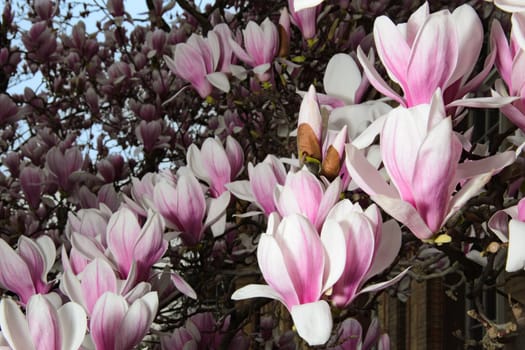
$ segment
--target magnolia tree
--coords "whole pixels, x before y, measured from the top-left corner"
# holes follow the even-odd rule
[[[522,1],[327,1],[216,1],[201,7],[190,1],[145,0],[146,12],[131,17],[123,0],[77,3],[45,0],[11,3],[5,1],[0,26],[0,346],[7,349],[292,349],[313,346],[331,349],[390,349],[390,340],[375,317],[378,293],[388,292],[405,301],[410,279],[443,278],[452,273],[462,278],[446,292],[453,296],[464,285],[475,308],[468,311],[486,330],[479,338],[464,339],[466,346],[499,347],[524,329],[521,305],[509,295],[515,314],[499,323],[487,317],[482,302],[484,290],[501,287],[493,283],[504,272],[520,272],[525,267],[525,202],[522,197],[525,166],[522,150],[525,127],[525,11]],[[479,119],[489,110],[501,117],[495,128],[481,131]],[[28,75],[40,81],[18,90]]]

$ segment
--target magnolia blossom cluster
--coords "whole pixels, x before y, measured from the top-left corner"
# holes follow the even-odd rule
[[[229,76],[243,80],[248,76],[245,68],[237,64],[239,60],[252,69],[257,79],[261,82],[266,82],[274,80],[272,66],[278,55],[283,56],[287,55],[290,38],[290,22],[294,23],[300,30],[305,40],[312,40],[316,34],[316,23],[321,7],[299,11],[294,10],[294,2],[290,0],[288,10],[284,8],[281,12],[278,26],[267,17],[260,25],[250,20],[242,31],[242,39],[233,33],[227,25],[223,23],[218,24],[208,33],[206,38],[194,33],[186,42],[177,44],[173,51],[173,57],[165,56],[166,62],[172,73],[186,80],[204,98],[210,96],[215,88],[226,93],[230,91]]]
[[[155,342],[161,349],[250,348],[253,342],[265,348],[294,348],[294,332],[310,346],[325,346],[330,349],[390,349],[390,337],[380,332],[378,319],[372,319],[364,336],[361,324],[349,313],[357,299],[390,287],[412,275],[411,266],[392,266],[403,254],[403,239],[425,246],[460,239],[454,227],[482,229],[500,240],[507,272],[525,269],[525,203],[521,191],[524,174],[501,176],[508,168],[522,165],[522,134],[513,135],[496,150],[477,142],[472,131],[461,127],[470,108],[499,109],[518,130],[525,131],[524,83],[525,7],[518,1],[493,0],[496,7],[514,12],[509,39],[498,20],[491,23],[490,50],[481,67],[476,67],[483,49],[483,22],[470,4],[431,13],[429,3],[422,4],[403,24],[383,15],[376,18],[368,40],[357,30],[348,36],[348,15],[320,29],[323,16],[334,16],[350,5],[290,0],[275,24],[276,13],[262,20],[222,13],[187,12],[186,26],[171,30],[162,17],[170,8],[161,1],[152,1],[148,19],[157,29],[137,27],[128,38],[125,23],[133,23],[121,0],[108,1],[104,43],[87,33],[84,22],[73,25],[71,35],[58,36],[53,19],[60,11],[52,1],[36,0],[33,5],[30,29],[22,34],[29,71],[44,63],[54,80],[47,85],[65,99],[54,104],[49,92],[38,93],[28,88],[21,95],[0,94],[1,137],[2,164],[10,176],[0,169],[2,235],[0,242],[0,287],[5,291],[0,302],[0,347],[12,349],[134,349],[144,341]],[[295,330],[274,336],[278,317],[264,308],[251,315],[237,300],[266,297],[284,304]],[[0,80],[15,73],[20,57],[8,42],[0,51]],[[478,198],[491,214],[472,225],[463,214],[473,203]],[[489,96],[474,97],[495,67],[499,75]],[[504,198],[495,204],[479,193],[488,192],[495,176]],[[450,266],[437,248],[427,248],[422,254],[440,258],[433,268]],[[1,20],[14,32],[13,13],[8,3]],[[14,143],[22,121],[31,127],[24,142]],[[68,133],[61,129],[81,125],[91,132]],[[71,95],[82,101],[80,112],[68,114],[73,109]],[[111,137],[125,150],[120,153],[109,152]],[[296,124],[289,113],[302,96]],[[278,140],[283,147],[281,154],[265,150]],[[332,44],[340,51],[318,64]],[[324,79],[308,74],[322,66]],[[467,258],[478,247],[464,244]],[[100,125],[100,136],[93,136],[92,125]],[[245,326],[258,316],[256,330]],[[376,68],[376,54],[387,75]],[[382,96],[372,101],[372,88]],[[211,115],[219,126],[211,131]],[[268,115],[286,115],[278,122]],[[294,29],[303,40],[294,42]],[[326,44],[320,36],[336,39]],[[17,210],[4,208],[8,201]],[[90,160],[96,149],[97,162]]]

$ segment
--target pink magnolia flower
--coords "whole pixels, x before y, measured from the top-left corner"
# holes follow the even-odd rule
[[[144,281],[148,276],[152,265],[157,263],[167,249],[167,242],[164,238],[164,223],[160,215],[150,211],[145,223],[141,226],[136,215],[129,208],[121,207],[118,211],[111,215],[105,229],[105,245],[101,239],[77,232],[73,232],[71,236],[72,247],[87,259],[92,260],[98,257],[106,261],[116,269],[122,278],[128,278],[135,264],[137,268],[132,282]]]
[[[319,5],[301,9],[295,9],[296,0],[288,0],[288,5],[292,21],[300,30],[305,40],[310,40],[316,37],[317,31],[317,18],[323,5]]]
[[[243,31],[244,49],[230,36],[230,44],[233,51],[237,57],[248,65],[254,68],[256,74],[260,81],[267,81],[272,76],[268,72],[274,59],[278,53],[279,43],[279,37],[278,30],[275,24],[266,18],[260,26],[251,20]]]
[[[212,198],[206,201],[203,188],[190,170],[186,168],[181,168],[178,173],[176,183],[161,180],[155,185],[153,197],[153,201],[156,209],[166,221],[168,226],[180,232],[180,236],[185,244],[192,246],[200,242],[203,237],[206,228],[216,223],[225,212],[230,200],[230,195],[226,192],[217,198]],[[214,231],[212,226],[212,231],[216,234],[221,234],[224,232]]]
[[[229,26],[225,23],[220,23],[214,26],[213,31],[217,34],[221,47],[221,54],[220,59],[218,63],[218,70],[225,73],[231,73],[230,65],[236,62],[236,58],[234,54],[233,50],[230,44],[230,38],[232,37],[232,33]]]
[[[317,230],[320,230],[328,213],[338,200],[342,189],[340,179],[337,178],[325,188],[318,178],[305,168],[303,168],[296,173],[288,172],[284,186],[277,186],[275,193],[275,204],[278,212],[283,217],[293,214],[300,214],[308,218]]]
[[[122,296],[111,292],[106,292],[99,298],[94,307],[90,320],[90,335],[97,350],[130,350],[137,346],[147,333],[157,313],[158,307],[158,298],[156,292],[150,292],[130,303]]]
[[[168,171],[164,171],[159,173],[146,173],[140,180],[135,177],[130,178],[132,182],[131,193],[131,198],[130,198],[124,194],[123,196],[125,203],[132,211],[141,216],[146,217],[148,209],[152,209],[156,210],[153,200],[154,194],[154,189],[157,183],[161,181],[166,181],[171,184],[176,183],[176,179],[172,173]]]
[[[157,120],[146,122],[148,121],[143,120],[136,126],[135,131],[137,138],[143,145],[145,151],[149,153],[155,149],[164,148],[168,146],[169,136],[165,135],[162,135],[162,125],[161,121]]]
[[[277,210],[274,201],[274,193],[277,185],[284,185],[286,178],[286,171],[282,162],[276,157],[270,154],[260,163],[254,166],[249,162],[248,169],[249,180],[234,181],[226,186],[238,198],[254,203],[261,208],[266,216]]]
[[[168,243],[164,239],[163,235],[164,231],[164,223],[158,214],[150,213],[147,220],[141,228],[137,217],[128,209],[123,207],[110,217],[108,224],[106,234],[108,248],[112,256],[118,267],[119,272],[124,276],[128,276],[130,270],[133,262],[136,262],[138,279],[142,280],[146,279],[153,264],[157,263],[167,249]]]
[[[47,275],[51,269],[55,261],[56,255],[56,250],[53,241],[47,236],[42,236],[35,240],[29,238],[24,236],[20,236],[17,252],[13,248],[2,239],[0,239],[0,278],[0,286],[17,294],[20,298],[21,304],[26,304],[31,296],[38,293],[45,294],[50,290],[52,286],[47,280]]]
[[[517,205],[497,212],[493,215],[489,221],[489,226],[496,234],[501,241],[508,244],[508,248],[506,264],[506,271],[510,272],[514,272],[525,269],[525,252],[523,248],[525,244],[525,199],[521,199]]]
[[[467,83],[469,77],[475,65],[483,43],[483,28],[480,20],[474,9],[466,4],[457,8],[451,13],[445,10],[430,14],[427,2],[409,17],[408,22],[396,25],[386,16],[379,16],[374,23],[374,39],[378,54],[391,80],[400,85],[404,93],[403,98],[392,90],[380,76],[360,48],[358,57],[372,85],[383,94],[394,99],[404,106],[412,106],[429,103],[436,89],[441,88],[447,104],[473,90],[480,84],[490,71],[495,54],[490,55],[486,62],[485,69],[477,76]]]
[[[513,162],[515,158],[515,152],[506,152],[477,161],[469,161],[458,164],[463,146],[452,129],[451,118],[445,116],[443,103],[438,90],[433,99],[431,105],[425,104],[410,108],[399,107],[389,112],[382,130],[380,144],[383,163],[392,183],[388,185],[377,170],[368,163],[362,154],[351,144],[347,145],[346,154],[346,165],[353,180],[378,204],[393,217],[402,222],[420,239],[429,239],[444,225],[448,218],[458,210],[465,202],[479,191],[490,179],[492,174]],[[464,183],[463,188],[453,196],[457,183]]]
[[[12,122],[17,120],[19,111],[18,107],[7,94],[0,94],[0,124]]]
[[[175,46],[173,57],[164,56],[167,66],[174,74],[191,83],[192,85],[202,98],[209,96],[215,87],[225,92],[229,92],[230,86],[228,79],[224,73],[218,71],[218,66],[221,55],[221,47],[219,38],[216,32],[210,31],[206,39],[201,36],[196,34],[192,34],[186,43],[180,43]]]
[[[266,297],[281,301],[289,310],[298,333],[310,345],[320,345],[325,343],[330,337],[332,326],[332,319],[328,303],[321,299],[323,295],[340,277],[344,269],[346,259],[344,234],[339,224],[332,220],[327,220],[324,224],[320,235],[308,219],[301,215],[295,214],[285,217],[280,223],[278,214],[274,213],[269,216],[267,232],[262,235],[258,245],[257,258],[263,276],[268,285],[249,285],[241,288],[232,295],[232,299],[238,300],[256,297]]]
[[[60,288],[70,299],[83,307],[88,315],[91,315],[96,302],[105,292],[111,292],[121,294],[127,293],[131,290],[130,280],[125,281],[118,279],[114,266],[108,261],[98,257],[88,263],[84,269],[77,275],[70,269],[65,270],[61,282]],[[142,284],[139,288],[143,288]]]
[[[57,308],[41,294],[35,294],[28,301],[25,316],[15,302],[7,298],[2,299],[0,303],[0,320],[1,334],[7,342],[12,350],[52,350],[79,349],[84,339],[87,328],[87,322],[86,315],[82,307],[73,302],[69,302]]]
[[[224,146],[218,138],[208,138],[204,141],[200,150],[195,144],[191,144],[188,149],[187,156],[187,162],[188,166],[197,177],[207,183],[210,187],[210,192],[212,197],[217,198],[227,191],[225,185],[229,183],[237,177],[243,169],[244,161],[244,152],[238,141],[229,135]]]
[[[394,278],[388,281],[370,285],[363,288],[364,284],[368,279],[384,270],[391,265],[398,254],[401,247],[401,231],[398,225],[393,220],[383,224],[379,209],[374,204],[364,210],[357,204],[353,204],[346,199],[336,204],[327,216],[327,220],[332,220],[338,223],[343,230],[346,243],[346,262],[344,271],[341,277],[333,286],[332,299],[335,305],[345,306],[352,302],[357,295],[373,291],[378,291],[398,282],[409,271],[407,269]]]
[[[83,160],[80,150],[76,147],[69,148],[64,151],[57,147],[53,147],[48,152],[46,156],[46,166],[50,172],[55,177],[57,182],[61,188],[67,191],[71,189],[72,185],[70,181],[70,175],[79,170],[82,166]]]
[[[20,184],[25,197],[29,205],[33,209],[37,209],[40,203],[43,188],[44,176],[43,170],[39,168],[31,166],[26,166],[21,170],[20,177]]]
[[[496,91],[492,93],[497,96],[517,96],[520,98],[513,103],[501,107],[500,110],[514,124],[522,130],[525,130],[525,77],[522,73],[525,68],[525,51],[519,45],[515,33],[515,27],[513,26],[510,43],[508,43],[504,32],[499,22],[495,19],[492,24],[491,35],[491,44],[497,53],[495,64],[507,88],[504,85],[499,79],[496,83]]]

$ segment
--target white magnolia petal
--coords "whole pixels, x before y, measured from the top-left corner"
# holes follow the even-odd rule
[[[83,342],[87,329],[87,321],[86,314],[82,306],[74,302],[69,302],[61,307],[58,311],[59,322],[62,341],[61,350],[78,349]]]
[[[317,6],[318,5],[324,1],[322,0],[293,0],[293,5],[294,9],[296,12],[301,10]]]
[[[353,58],[347,54],[340,53],[333,56],[328,63],[323,80],[325,90],[328,95],[343,99],[348,104],[353,104],[355,95],[361,81],[361,74],[357,65]]]
[[[408,272],[411,267],[408,267],[392,279],[387,281],[382,282],[370,285],[360,290],[358,294],[372,292],[381,290],[399,282]]]
[[[261,297],[274,299],[283,302],[281,296],[272,288],[268,285],[256,284],[250,284],[239,289],[234,292],[231,297],[232,300],[241,300]]]
[[[311,303],[293,306],[290,312],[295,326],[300,337],[304,339],[310,346],[321,345],[326,343],[330,337],[333,324],[330,308],[327,302],[323,300]]]
[[[30,350],[35,349],[35,347],[31,340],[30,330],[27,322],[22,312],[13,300],[5,298],[0,303],[0,328],[1,326],[3,336],[13,350]]]
[[[322,291],[323,292],[332,287],[341,276],[345,268],[346,260],[346,243],[344,234],[342,228],[335,220],[327,219],[324,223],[320,237],[326,252],[327,258],[328,258],[325,263],[325,270],[324,283]]]
[[[230,85],[229,81],[227,77],[224,73],[220,72],[216,72],[206,75],[206,79],[215,87],[224,92],[228,93],[230,90]]]
[[[509,238],[507,258],[506,267],[506,271],[513,272],[521,270],[525,268],[525,249],[522,248],[525,246],[525,223],[518,220],[510,220],[509,225]]]
[[[246,180],[238,180],[240,181],[235,181],[225,185],[228,191],[229,191],[236,197],[242,200],[250,202],[255,202],[255,198],[252,192],[250,184],[250,181]]]

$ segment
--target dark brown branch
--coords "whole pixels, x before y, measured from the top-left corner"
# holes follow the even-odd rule
[[[177,2],[182,9],[183,9],[191,15],[198,21],[201,26],[203,31],[203,35],[206,35],[208,31],[212,29],[207,17],[200,12],[198,10],[185,0],[177,0]]]

